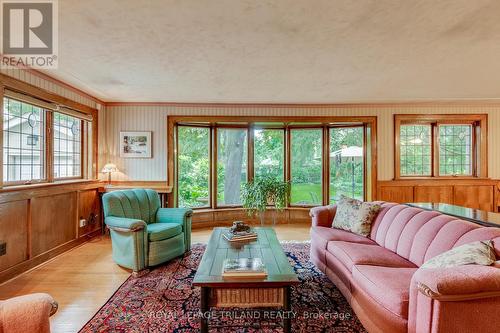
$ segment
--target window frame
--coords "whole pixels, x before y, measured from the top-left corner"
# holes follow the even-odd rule
[[[190,209],[197,210],[209,209],[214,205],[213,197],[214,195],[212,189],[214,185],[214,174],[212,171],[212,167],[214,156],[213,148],[214,138],[214,130],[212,127],[201,124],[180,124],[175,127],[175,152],[177,157],[179,149],[179,127],[204,128],[208,128],[208,155],[209,159],[208,190],[208,200],[207,205],[200,206],[194,207],[190,207]],[[179,159],[177,158],[175,160],[175,168],[176,182],[178,182],[179,176]],[[178,198],[178,193],[176,189],[176,201]],[[178,189],[178,186],[175,187]]]
[[[394,166],[395,180],[408,179],[471,179],[488,178],[487,134],[488,126],[487,128],[488,114],[442,114],[438,115],[432,114],[394,114]],[[440,138],[439,127],[443,125],[466,125],[471,126],[472,130],[471,135],[471,175],[440,175],[440,146],[439,140]],[[401,175],[401,125],[431,125],[431,175]]]
[[[41,110],[44,124],[43,129],[43,140],[38,141],[43,145],[42,155],[43,161],[42,165],[43,169],[40,179],[23,180],[11,181],[5,181],[3,178],[4,176],[2,171],[2,177],[0,180],[3,188],[4,187],[25,185],[40,184],[47,183],[49,179],[49,172],[47,168],[48,164],[48,149],[47,145],[49,140],[48,141],[49,125],[49,116],[47,110],[44,108],[38,106]],[[2,153],[2,170],[3,172],[4,160],[4,148],[3,136],[5,132],[3,129],[4,117],[3,119],[5,103],[4,103],[6,98],[17,101],[17,102],[33,106],[37,106],[32,104],[13,98],[6,96],[2,96],[1,106],[2,108],[2,116],[1,120],[2,126],[2,147],[1,145]]]
[[[362,127],[364,135],[363,144],[364,160],[363,185],[364,199],[369,200],[374,198],[376,192],[377,174],[377,151],[376,147],[377,133],[377,116],[313,116],[309,117],[273,116],[180,116],[167,116],[167,165],[168,185],[172,187],[172,199],[168,203],[169,207],[178,207],[179,196],[178,189],[179,170],[178,161],[178,130],[179,126],[204,127],[209,127],[211,141],[209,146],[210,150],[210,206],[194,207],[190,209],[207,212],[216,210],[241,209],[242,205],[217,205],[217,176],[216,172],[217,158],[217,128],[247,128],[247,177],[249,181],[254,179],[254,129],[268,129],[283,130],[284,142],[284,180],[291,180],[291,129],[322,129],[322,202],[314,205],[298,205],[288,204],[287,209],[309,209],[315,206],[329,204],[330,178],[329,152],[330,128],[337,127]],[[369,157],[373,161],[368,161]]]
[[[85,163],[87,156],[85,153],[85,136],[88,134],[85,129],[85,121],[74,117],[80,121],[80,176],[58,177],[53,177],[54,181],[76,180],[85,178]],[[51,125],[53,130],[52,131],[52,154],[51,158],[52,162],[52,175],[55,175],[55,169],[54,171],[55,163],[54,164],[55,157],[55,150],[53,145],[56,141],[54,127],[55,123],[55,118],[54,116],[57,111],[53,111],[51,117],[52,117],[52,121]]]
[[[2,165],[0,169],[0,189],[19,188],[42,185],[56,185],[62,183],[74,181],[83,181],[97,179],[98,175],[97,164],[98,152],[97,148],[98,136],[98,110],[83,104],[70,100],[27,83],[5,75],[0,73],[0,107],[2,111],[0,114],[0,123],[2,123],[0,130],[0,145],[2,148],[2,153],[0,156],[0,161]],[[8,98],[17,100],[23,103],[35,105],[42,109],[45,117],[44,160],[43,166],[44,170],[44,179],[28,181],[16,181],[12,182],[3,180],[3,118],[4,98]],[[54,151],[53,143],[54,139],[53,128],[53,112],[68,113],[74,117],[80,118],[77,114],[81,114],[81,139],[80,148],[81,150],[80,177],[74,177],[54,178]],[[22,100],[12,96],[23,95]],[[55,107],[45,107],[41,105],[49,105]]]

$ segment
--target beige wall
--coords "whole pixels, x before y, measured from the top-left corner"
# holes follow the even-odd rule
[[[437,104],[433,106],[410,106],[365,107],[359,106],[353,107],[278,107],[220,107],[151,105],[147,106],[107,106],[105,112],[105,128],[106,136],[104,140],[105,150],[107,155],[106,160],[116,163],[123,173],[113,176],[118,180],[166,180],[166,121],[168,115],[233,115],[291,116],[295,115],[306,116],[347,116],[351,115],[378,116],[378,174],[379,180],[391,180],[394,176],[394,162],[393,115],[399,113],[417,114],[422,113],[448,114],[483,113],[489,114],[489,177],[494,178],[500,178],[500,104],[494,105],[445,106]],[[153,131],[153,159],[123,159],[118,156],[119,149],[118,145],[119,131]]]

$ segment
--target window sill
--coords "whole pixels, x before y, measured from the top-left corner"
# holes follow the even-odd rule
[[[230,208],[231,207],[215,208],[203,208],[193,209],[193,213],[195,214],[208,213],[215,212],[236,211],[245,211],[244,207],[238,206],[240,207],[236,207]],[[285,210],[308,210],[312,208],[318,206],[291,206],[284,209]]]
[[[102,181],[95,179],[73,179],[69,180],[60,180],[50,183],[39,183],[19,185],[6,186],[0,189],[0,193],[5,193],[19,191],[37,189],[48,188],[52,187],[68,185],[85,184],[90,184],[95,183],[101,185]]]
[[[465,176],[405,176],[401,177],[397,177],[392,180],[398,181],[411,180],[489,180],[492,178],[487,177]]]

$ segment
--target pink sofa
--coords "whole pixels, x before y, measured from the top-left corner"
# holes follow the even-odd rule
[[[500,268],[472,265],[450,268],[417,270],[425,261],[452,248],[472,241],[493,239],[496,253],[500,258],[500,228],[487,228],[443,214],[397,204],[380,202],[383,207],[373,224],[369,238],[331,227],[336,210],[335,206],[316,207],[311,210],[312,223],[311,234],[311,260],[340,290],[347,299],[360,320],[369,332],[500,332]]]

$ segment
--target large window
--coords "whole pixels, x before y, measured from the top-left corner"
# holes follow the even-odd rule
[[[285,133],[283,129],[254,129],[254,144],[255,162],[254,160],[255,177],[270,176],[283,180],[285,167],[284,133]]]
[[[335,127],[330,129],[330,203],[336,203],[341,195],[352,197],[360,200],[364,200],[364,166],[365,162],[364,153],[364,127]]]
[[[403,177],[486,177],[487,170],[486,151],[486,115],[395,115],[396,135],[396,178]]]
[[[41,181],[46,178],[44,167],[45,163],[45,111],[38,107],[9,98],[4,98],[3,123],[3,181],[6,183],[21,183]]]
[[[179,126],[178,131],[178,166],[179,170],[178,179],[178,189],[179,187],[178,199],[180,207],[205,207],[210,206],[210,132],[210,128]]]
[[[55,112],[54,115],[54,124],[53,128],[54,132],[54,148],[54,178],[80,178],[82,175],[82,160],[81,155],[82,141],[81,137],[82,127],[82,120],[71,116]]]
[[[317,117],[310,121],[295,122],[285,116],[282,121],[276,117],[196,117],[172,116],[168,118],[169,132],[175,133],[174,140],[169,141],[169,150],[175,153],[168,155],[169,177],[172,181],[174,197],[172,205],[182,207],[220,209],[241,207],[241,188],[247,181],[270,176],[291,183],[291,197],[288,206],[300,208],[335,203],[342,194],[361,199],[369,199],[374,189],[367,177],[373,180],[375,169],[367,160],[368,156],[375,156],[374,146],[376,139],[370,130],[375,126],[375,117],[366,117],[366,123],[358,118],[356,122],[346,118],[338,122],[328,117]],[[370,193],[366,190],[370,185]]]
[[[85,174],[92,172],[92,163],[85,159],[90,156],[93,150],[90,144],[92,140],[90,131],[92,117],[72,110],[16,92],[6,90],[3,100],[3,144],[2,151],[3,177],[2,182],[3,186],[27,184],[45,182],[51,182],[55,180],[83,178]]]
[[[217,133],[217,206],[240,205],[240,195],[242,186],[247,180],[247,149],[248,145],[247,138],[247,129],[233,128],[218,128]]]
[[[291,203],[298,205],[320,205],[322,202],[322,186],[323,182],[322,175],[323,166],[322,149],[322,129],[293,129],[291,132],[291,182],[292,186],[291,195]]]

